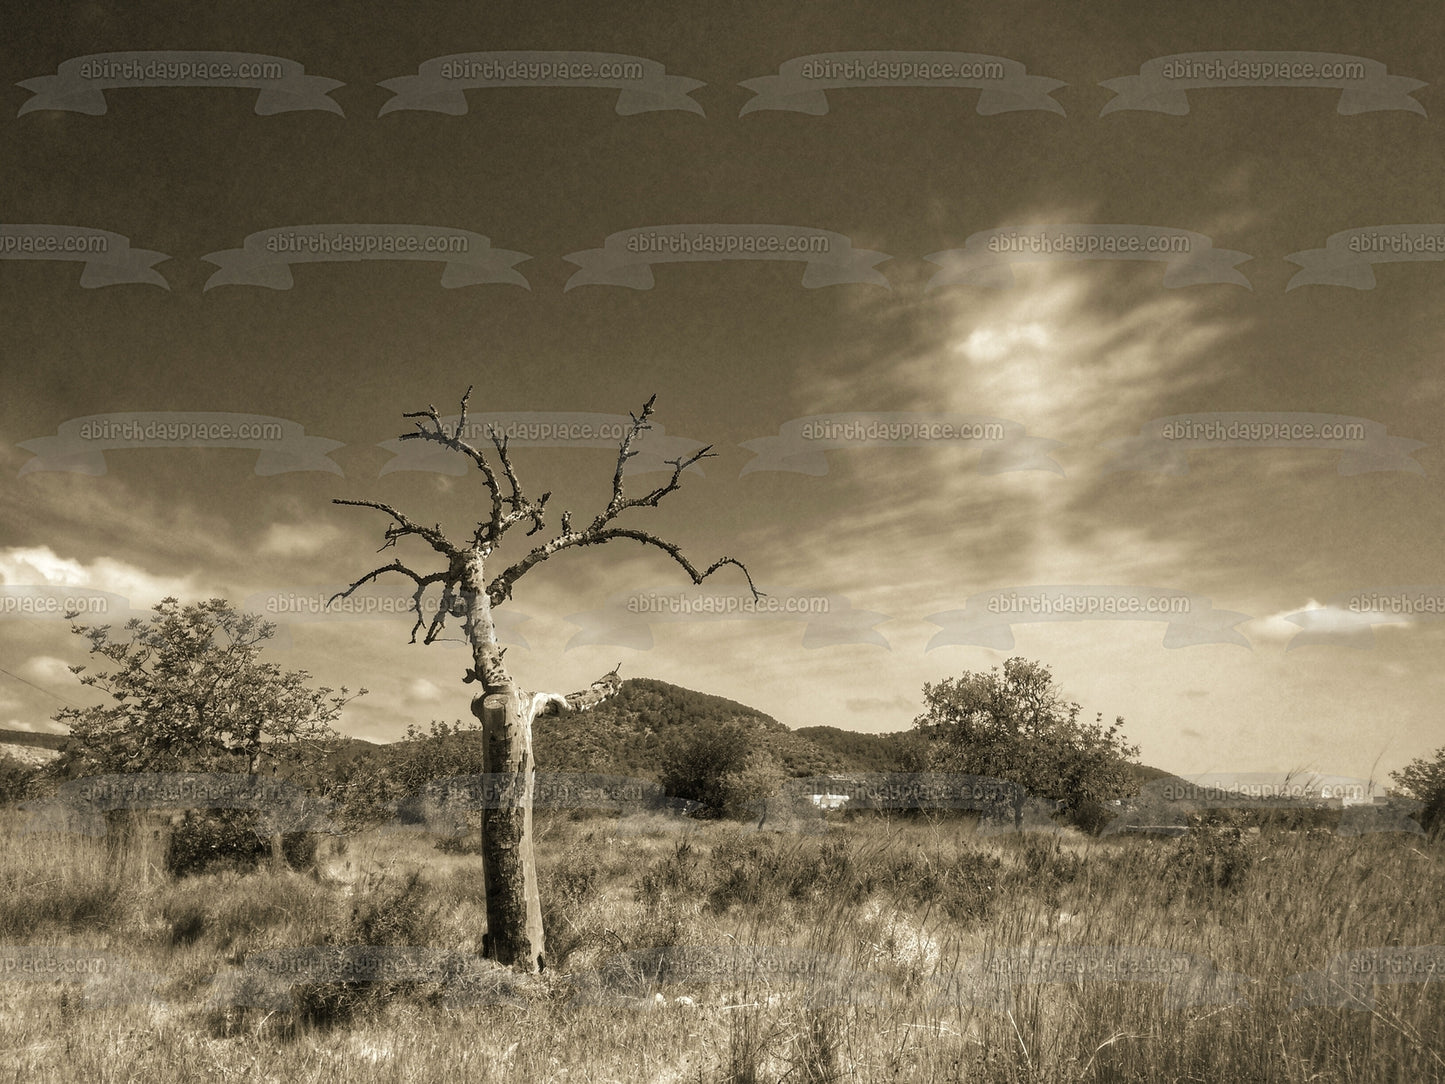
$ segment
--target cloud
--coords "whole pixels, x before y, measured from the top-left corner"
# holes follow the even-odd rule
[[[332,543],[339,533],[334,526],[315,524],[277,524],[269,526],[258,547],[258,553],[263,556],[308,557],[319,553]]]
[[[73,682],[74,678],[64,660],[52,656],[40,655],[27,659],[18,669],[21,675],[38,683],[66,683]]]
[[[1301,626],[1285,619],[1291,615],[1297,614],[1304,610],[1325,611],[1326,607],[1312,597],[1308,602],[1302,605],[1285,609],[1273,614],[1255,619],[1243,627],[1248,638],[1275,641],[1288,641],[1301,632]]]
[[[890,698],[863,697],[846,699],[844,705],[850,712],[871,714],[886,713],[907,713],[910,717],[917,712],[917,702],[901,694]]]
[[[422,678],[417,678],[408,683],[405,695],[406,699],[413,702],[434,703],[444,699],[442,691],[436,684],[429,680]]]
[[[11,547],[0,549],[0,582],[7,585],[77,587],[103,591],[124,596],[135,607],[150,606],[168,596],[189,597],[198,593],[195,578],[156,575],[129,563],[108,557],[99,557],[88,564],[59,555],[47,545],[28,547]]]
[[[1289,641],[1306,631],[1327,636],[1332,634],[1344,637],[1372,628],[1376,631],[1393,627],[1412,627],[1419,623],[1414,616],[1406,613],[1377,613],[1354,612],[1339,605],[1321,603],[1312,598],[1306,604],[1248,622],[1246,635],[1268,640]],[[1304,624],[1289,620],[1290,616],[1304,617]]]

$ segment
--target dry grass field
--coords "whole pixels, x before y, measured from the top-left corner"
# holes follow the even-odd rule
[[[967,821],[840,817],[825,835],[752,832],[711,822],[688,832],[542,814],[538,836],[550,965],[540,977],[505,976],[473,961],[456,980],[294,984],[285,1005],[246,1005],[224,981],[269,950],[314,946],[397,946],[476,954],[484,927],[480,858],[417,833],[379,831],[323,841],[314,871],[225,872],[175,879],[164,872],[161,836],[144,828],[119,847],[113,839],[23,831],[24,814],[2,811],[0,821],[0,1082],[142,1081],[319,1082],[444,1081],[793,1082],[856,1081],[1421,1082],[1445,1079],[1445,985],[1438,969],[1375,985],[1296,978],[1325,971],[1340,952],[1425,947],[1445,941],[1445,847],[1416,836],[1216,831],[1179,838],[1090,839],[1075,833],[977,836]],[[105,959],[105,979],[21,972],[41,946]],[[1035,961],[1012,981],[978,981],[980,961]]]

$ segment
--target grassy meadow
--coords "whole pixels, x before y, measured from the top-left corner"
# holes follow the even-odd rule
[[[1367,948],[1427,946],[1445,941],[1445,845],[1402,834],[1214,830],[1183,837],[1090,838],[1074,832],[979,835],[967,820],[839,815],[824,834],[755,831],[712,821],[685,832],[643,822],[539,812],[537,844],[550,958],[541,976],[496,975],[506,996],[455,999],[439,982],[297,983],[286,1006],[237,1004],[212,977],[242,969],[248,955],[295,946],[403,946],[477,953],[485,927],[480,856],[416,831],[378,831],[322,840],[313,869],[227,871],[175,878],[166,873],[160,822],[121,838],[24,831],[25,815],[5,809],[0,829],[0,1082],[124,1081],[335,1082],[429,1081],[806,1082],[880,1081],[1419,1082],[1445,1079],[1445,986],[1439,980],[1346,985],[1342,1004],[1309,1004],[1299,974],[1324,971],[1336,954]],[[977,959],[1016,959],[1055,945],[1053,959],[1107,961],[1122,952],[1184,953],[1211,964],[1182,985],[1055,970],[1049,980],[976,987],[952,979]],[[122,960],[130,978],[102,987],[3,970],[25,946],[57,946]],[[754,961],[711,971],[649,971],[647,961],[686,955],[689,946]],[[832,971],[768,970],[767,960],[828,960]]]

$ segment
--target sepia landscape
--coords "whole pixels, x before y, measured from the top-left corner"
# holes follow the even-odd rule
[[[530,5],[171,6],[67,0],[6,13],[0,274],[0,1082],[604,1082],[608,1084],[1358,1084],[1445,1081],[1445,591],[1442,471],[1445,55],[1429,5],[1052,4]]]

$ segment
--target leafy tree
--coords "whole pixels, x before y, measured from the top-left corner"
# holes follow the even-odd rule
[[[1421,824],[1425,831],[1435,834],[1445,831],[1445,746],[1435,751],[1433,759],[1417,758],[1404,768],[1391,774],[1391,778],[1406,796],[1422,802],[1424,806],[1420,813]]]
[[[675,739],[664,753],[660,781],[668,795],[702,803],[711,817],[721,816],[729,807],[728,778],[744,771],[748,766],[751,749],[748,730],[741,722],[734,720],[719,725],[695,727],[688,734]]]
[[[353,828],[368,827],[390,820],[398,811],[398,805],[421,791],[434,779],[484,773],[483,758],[477,738],[478,725],[465,725],[459,720],[451,724],[434,720],[427,731],[411,723],[402,740],[367,750],[365,754],[335,765],[330,773],[333,792]]]
[[[69,726],[71,738],[62,754],[67,775],[149,772],[230,771],[257,774],[264,758],[297,769],[311,768],[322,751],[319,741],[337,737],[331,726],[350,699],[347,689],[307,688],[307,671],[282,671],[276,664],[259,660],[260,645],[275,634],[275,625],[251,614],[239,612],[221,598],[182,606],[176,598],[165,598],[146,622],[134,617],[124,626],[130,641],[112,639],[110,626],[72,625],[72,631],[90,640],[90,652],[116,664],[116,670],[80,676],[81,683],[109,694],[116,701],[111,706],[63,707],[53,718]],[[79,677],[87,667],[77,664],[69,669]]]
[[[786,778],[786,773],[773,756],[762,750],[755,750],[746,758],[742,767],[722,776],[720,789],[723,815],[738,819],[755,819],[766,800],[777,792]]]
[[[926,709],[914,722],[915,733],[928,741],[930,768],[1003,779],[1023,785],[1029,795],[1060,801],[1075,821],[1096,822],[1103,802],[1131,793],[1135,785],[1130,763],[1138,759],[1139,747],[1127,744],[1121,734],[1122,716],[1106,728],[1100,715],[1092,725],[1079,720],[1080,706],[1063,699],[1047,666],[1015,656],[999,668],[925,684],[923,692]]]
[[[306,671],[285,671],[258,658],[262,643],[275,634],[275,625],[239,611],[220,598],[183,606],[171,596],[157,604],[148,622],[134,617],[124,626],[130,640],[112,639],[110,627],[72,624],[72,631],[90,641],[90,652],[116,665],[114,670],[90,674],[82,664],[69,667],[82,683],[111,695],[114,704],[62,708],[53,718],[69,726],[70,736],[54,769],[58,776],[163,772],[260,773],[265,760],[273,773],[318,792],[324,788],[323,761],[335,733],[331,726],[350,699],[346,689],[309,689]],[[196,872],[217,861],[253,865],[260,847],[254,831],[261,817],[254,809],[191,810],[172,832],[167,854],[168,868],[178,875]],[[283,833],[271,836],[271,855],[279,865],[291,853],[314,852],[314,834],[293,832],[289,844]],[[106,818],[120,839],[134,830],[130,810],[109,811]]]

